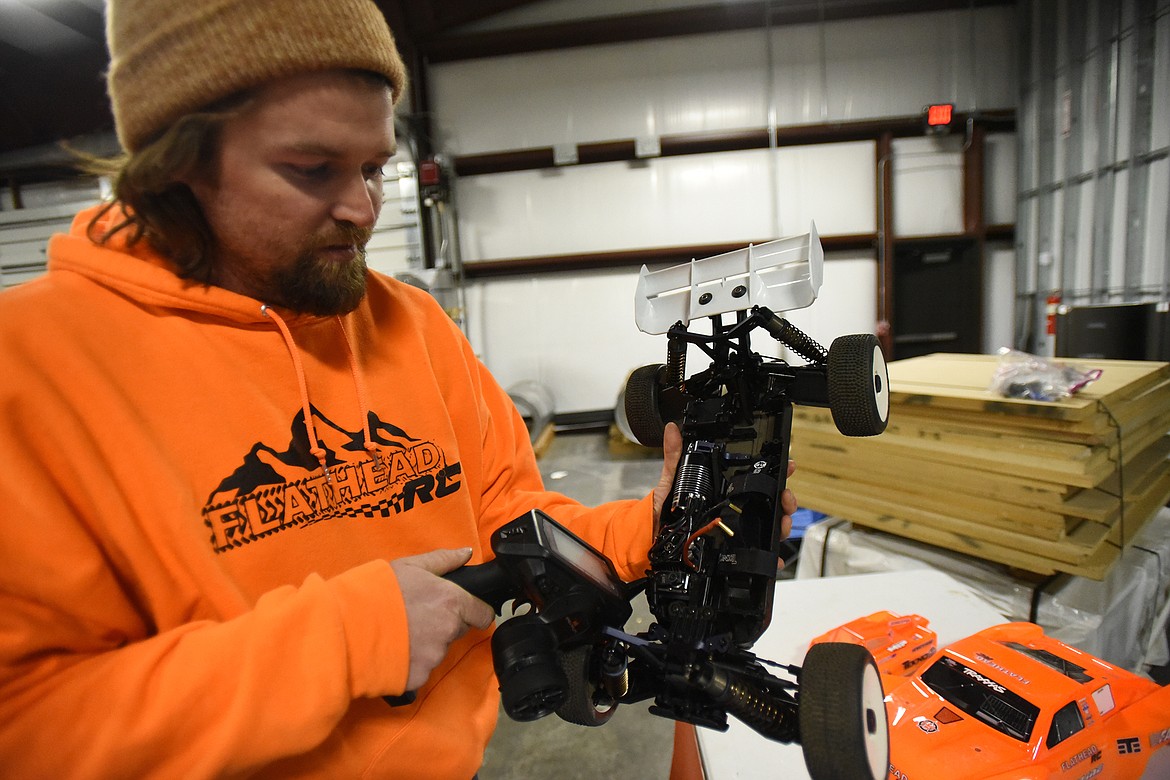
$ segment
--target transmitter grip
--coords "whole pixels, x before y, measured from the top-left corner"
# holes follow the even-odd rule
[[[504,604],[516,598],[519,588],[504,566],[497,559],[487,563],[472,565],[466,565],[444,575],[443,578],[454,583],[471,594],[492,606],[497,615],[501,613]]]

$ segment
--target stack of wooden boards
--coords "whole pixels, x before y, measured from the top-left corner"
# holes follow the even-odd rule
[[[1170,363],[1058,359],[1079,369],[1102,368],[1101,377],[1070,398],[1049,402],[1004,398],[989,390],[999,359],[988,355],[936,354],[889,363],[891,417],[885,433],[871,438],[847,438],[837,432],[828,409],[795,406],[791,452],[799,467],[791,482],[801,505],[867,526],[1042,575],[1063,572],[1101,580],[1122,549],[1170,497]]]

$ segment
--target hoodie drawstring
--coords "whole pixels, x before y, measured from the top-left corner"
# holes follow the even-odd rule
[[[347,358],[353,380],[358,401],[362,424],[363,446],[373,459],[377,465],[381,464],[381,453],[373,442],[369,424],[370,409],[366,387],[362,373],[343,321],[341,317],[337,315],[336,320],[346,348]]]
[[[305,430],[309,440],[310,452],[319,462],[327,482],[332,483],[332,475],[327,463],[327,452],[321,445],[316,434],[304,370],[299,350],[287,325],[277,312],[266,305],[261,305],[261,313],[275,323],[282,336],[291,358],[296,376],[302,404]],[[363,446],[376,463],[381,463],[380,452],[373,443],[369,426],[369,411],[368,398],[364,382],[346,331],[339,315],[336,319],[346,349],[347,359],[354,382],[361,414],[363,441]]]

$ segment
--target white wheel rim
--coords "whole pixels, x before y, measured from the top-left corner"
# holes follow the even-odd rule
[[[874,403],[880,419],[884,422],[888,420],[890,402],[888,374],[884,356],[879,345],[873,348],[873,364],[871,381],[874,394]]]
[[[863,675],[861,713],[867,759],[873,778],[884,778],[888,775],[889,757],[888,723],[884,701],[884,696],[879,675],[874,664],[867,664]]]

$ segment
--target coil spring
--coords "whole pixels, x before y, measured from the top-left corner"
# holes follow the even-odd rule
[[[677,510],[682,501],[687,498],[703,498],[709,495],[712,489],[712,481],[710,471],[706,464],[685,458],[679,467],[679,472],[673,496],[672,509]]]
[[[802,357],[813,363],[824,363],[827,359],[828,353],[822,346],[786,319],[780,318],[781,327],[776,338]]]
[[[742,681],[733,681],[730,686],[726,706],[727,711],[761,734],[775,740],[784,741],[790,740],[797,731],[797,727],[793,720],[795,709],[784,702],[777,703],[764,691]]]
[[[687,346],[681,339],[671,338],[668,342],[666,372],[667,387],[672,386],[681,391],[685,391],[685,373]]]

